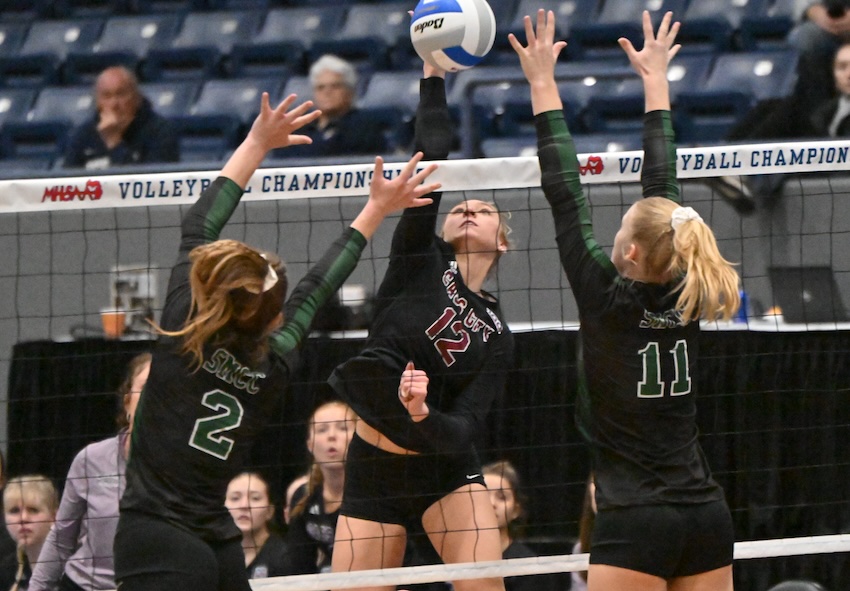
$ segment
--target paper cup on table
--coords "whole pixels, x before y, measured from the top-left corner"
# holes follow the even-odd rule
[[[124,334],[126,326],[126,311],[122,309],[110,308],[105,308],[100,311],[104,336],[107,338],[115,339],[119,338]]]

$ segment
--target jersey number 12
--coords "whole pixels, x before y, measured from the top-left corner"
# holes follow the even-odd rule
[[[662,381],[659,351],[659,343],[654,341],[648,343],[644,348],[638,351],[642,358],[643,379],[637,384],[637,397],[642,398],[659,398],[664,396],[666,382]],[[675,372],[670,389],[670,396],[682,396],[691,392],[691,378],[689,374],[688,352],[687,341],[679,340],[669,352],[673,357]]]

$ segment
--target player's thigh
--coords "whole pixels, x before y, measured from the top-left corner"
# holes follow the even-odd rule
[[[339,572],[398,567],[402,564],[406,542],[406,530],[399,524],[383,523],[356,518],[344,515],[340,515],[337,521],[331,571]]]
[[[501,558],[501,547],[497,521],[486,489],[481,483],[462,486],[430,506],[423,515],[422,520],[423,528],[442,559],[447,564],[496,560]],[[505,589],[500,577],[474,580],[459,580],[454,582],[454,588],[458,591],[490,589],[494,590]]]
[[[731,565],[691,576],[679,577],[671,580],[669,586],[670,591],[733,591],[733,570]]]
[[[588,591],[667,591],[667,581],[662,578],[645,573],[624,568],[602,564],[591,564],[588,570],[587,587]]]

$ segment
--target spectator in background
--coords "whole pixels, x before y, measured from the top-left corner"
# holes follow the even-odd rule
[[[116,66],[105,69],[98,77],[95,86],[96,115],[73,131],[64,154],[64,167],[71,168],[102,169],[115,166],[179,161],[178,138],[169,122],[154,112],[150,103],[140,92],[136,76],[127,67]]]
[[[830,70],[830,65],[838,47],[844,43],[850,41],[850,0],[808,0],[802,13],[802,22],[795,27],[789,35],[788,40],[799,51],[798,78],[795,93],[802,109],[810,111],[834,96]],[[805,0],[797,0],[799,4]]]
[[[37,563],[41,551],[54,520],[58,504],[58,494],[53,484],[47,477],[40,475],[27,475],[13,478],[8,482],[3,494],[4,511],[7,530],[17,545],[17,553],[10,556],[0,565],[0,591],[27,591],[33,565]]]
[[[33,591],[79,591],[105,591],[115,588],[112,548],[119,516],[119,501],[124,489],[124,476],[134,415],[149,374],[151,359],[151,353],[141,353],[130,361],[125,378],[118,390],[121,408],[117,418],[118,434],[114,437],[90,444],[77,454],[69,470],[55,523],[47,537],[38,565],[34,569],[29,589]]]
[[[287,536],[287,574],[305,574],[329,571],[339,510],[342,501],[345,476],[345,462],[348,446],[354,434],[356,416],[348,405],[340,401],[331,401],[319,406],[311,416],[308,429],[307,448],[313,459],[307,482],[294,492]]]
[[[777,99],[768,99],[757,104],[730,132],[726,139],[737,142],[790,140],[806,138],[813,139],[841,138],[850,137],[850,36],[847,40],[839,45],[832,59],[832,79],[828,84],[830,94],[836,94],[831,98],[824,98],[810,109],[804,109],[799,97],[794,95]],[[751,213],[755,208],[754,196],[761,197],[767,204],[778,198],[788,174],[772,174],[768,175],[754,175],[740,178],[728,176],[706,179],[706,183],[714,189],[741,214]]]
[[[272,501],[267,480],[258,472],[251,471],[239,474],[229,483],[225,499],[225,505],[230,512],[237,526],[243,535],[242,546],[245,556],[245,563],[249,579],[279,576],[287,574],[282,566],[285,552],[284,542],[280,535],[272,529],[275,507]]]
[[[501,543],[503,559],[536,557],[538,553],[519,540],[520,528],[526,517],[525,503],[526,499],[521,489],[519,476],[515,468],[510,462],[502,460],[482,466],[482,472],[497,519]],[[504,581],[506,591],[544,591],[555,587],[549,575],[522,576],[506,577]]]
[[[304,157],[319,156],[372,155],[383,152],[386,148],[386,142],[380,124],[372,117],[356,108],[355,103],[359,75],[352,64],[334,55],[324,55],[311,65],[309,77],[313,90],[313,101],[317,109],[321,111],[320,117],[300,131],[312,139],[313,143],[289,148],[283,153],[279,150],[274,153],[275,157]]]

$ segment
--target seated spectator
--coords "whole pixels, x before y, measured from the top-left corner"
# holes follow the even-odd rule
[[[230,481],[227,489],[225,504],[243,536],[242,545],[245,556],[245,563],[249,579],[279,576],[286,574],[283,565],[285,552],[283,538],[272,529],[276,505],[272,502],[267,480],[259,472],[243,472]]]
[[[131,360],[124,380],[118,390],[121,409],[117,418],[118,432],[116,436],[89,445],[77,454],[68,473],[56,520],[48,535],[38,565],[34,568],[29,591],[75,590],[100,591],[115,589],[112,549],[119,515],[119,503],[124,487],[124,477],[134,415],[150,369],[151,353],[142,353]]]
[[[525,558],[539,556],[536,552],[519,540],[520,526],[525,521],[525,497],[522,492],[518,473],[511,463],[503,460],[487,464],[482,467],[482,472],[498,522],[503,558]],[[551,575],[530,575],[524,576],[505,577],[504,582],[506,591],[542,591],[555,587]]]
[[[40,475],[27,475],[10,479],[3,493],[3,498],[6,527],[10,535],[17,545],[17,553],[7,558],[0,566],[0,590],[27,591],[33,566],[38,562],[39,555],[55,518],[58,504],[58,494],[53,484],[47,477]]]
[[[831,83],[830,64],[838,48],[850,38],[850,0],[798,0],[798,4],[802,2],[806,5],[801,15],[801,21],[791,32],[788,37],[789,43],[799,51],[798,69],[798,78],[794,93],[804,111],[810,112],[835,95]]]
[[[731,141],[774,141],[805,138],[814,139],[841,138],[850,137],[850,40],[839,45],[832,62],[832,80],[829,84],[830,93],[837,94],[831,98],[824,98],[812,109],[807,109],[797,94],[778,99],[770,99],[760,102],[732,129],[727,138]],[[743,183],[734,177],[720,177],[706,181],[741,214],[748,214],[755,209],[754,194],[768,201],[778,198],[787,175],[782,174],[743,176]]]
[[[350,63],[334,55],[324,55],[313,64],[308,74],[313,90],[313,103],[323,113],[316,121],[302,128],[301,133],[313,139],[311,144],[287,148],[285,152],[275,150],[274,157],[296,157],[362,155],[374,155],[385,151],[386,143],[380,124],[373,118],[354,107],[358,81],[357,71]]]
[[[94,91],[97,112],[92,118],[73,131],[64,154],[64,167],[71,168],[101,169],[115,166],[179,161],[178,138],[169,122],[154,112],[150,103],[140,92],[136,76],[122,65],[106,68],[97,78]]]
[[[295,492],[287,536],[287,574],[306,574],[330,571],[331,560],[337,520],[342,499],[345,475],[345,462],[348,446],[354,433],[356,417],[348,405],[339,401],[332,401],[321,405],[315,410],[309,421],[307,447],[313,459],[307,483]]]

